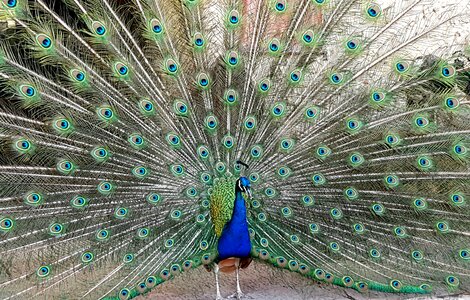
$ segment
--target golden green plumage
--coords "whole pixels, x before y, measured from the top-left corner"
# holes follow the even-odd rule
[[[214,180],[214,184],[212,192],[210,196],[210,212],[212,223],[214,224],[217,237],[220,237],[223,229],[226,223],[231,219],[233,211],[235,196],[235,178],[228,176],[217,178]]]

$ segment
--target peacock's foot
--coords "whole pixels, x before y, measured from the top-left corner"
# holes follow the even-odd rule
[[[233,294],[227,297],[227,299],[238,299],[236,300],[245,299],[254,299],[251,296],[247,295],[246,296],[243,292],[239,291],[241,292],[236,292]]]
[[[226,299],[221,296],[221,295],[217,295],[216,298],[216,300],[224,300]]]

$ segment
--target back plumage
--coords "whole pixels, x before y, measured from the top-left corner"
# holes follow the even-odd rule
[[[346,0],[168,0],[121,2],[90,0],[45,1],[0,0],[0,20],[17,25],[0,32],[0,299],[60,298],[132,298],[180,273],[217,259],[217,239],[232,214],[235,191],[228,189],[226,198],[213,182],[243,176],[249,178],[254,199],[245,197],[253,257],[279,268],[286,268],[310,278],[365,292],[369,289],[387,292],[447,294],[470,291],[470,113],[467,86],[470,63],[457,57],[462,45],[447,45],[449,24],[462,29],[469,7],[449,5],[437,10],[428,0],[377,2]],[[211,192],[220,193],[220,218],[210,219]]]

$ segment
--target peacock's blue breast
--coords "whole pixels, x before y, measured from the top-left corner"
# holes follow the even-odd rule
[[[218,241],[218,245],[219,261],[230,257],[249,257],[251,250],[251,244],[246,217],[246,213],[245,202],[240,193],[237,193],[235,203],[232,219],[226,224]]]
[[[220,238],[219,237],[218,246],[219,259],[222,260],[231,257],[249,257],[251,250],[251,243],[249,234],[248,230],[248,226],[245,220],[241,222],[236,222],[232,219],[227,225],[224,229]]]

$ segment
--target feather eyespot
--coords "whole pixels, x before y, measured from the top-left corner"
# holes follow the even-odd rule
[[[360,234],[364,233],[365,230],[364,225],[360,224],[361,223],[357,223],[353,225],[353,228],[356,234]]]
[[[395,290],[400,290],[402,286],[401,282],[400,281],[395,279],[394,281],[393,279],[390,283],[390,286]]]
[[[408,72],[410,68],[410,64],[408,62],[404,61],[397,61],[394,65],[395,71],[399,73],[397,74],[404,74]]]
[[[46,277],[50,275],[51,269],[49,266],[42,266],[38,268],[36,272],[37,276],[42,278]]]
[[[249,176],[250,181],[253,183],[259,182],[258,181],[260,178],[259,174],[255,172],[253,174],[252,172]]]
[[[187,271],[187,270],[191,269],[192,265],[193,267],[193,262],[191,260],[187,260],[183,262],[183,270]]]
[[[354,283],[354,280],[349,276],[344,276],[342,279],[343,284],[347,287],[351,287]]]
[[[231,136],[230,135],[226,135],[222,140],[222,143],[226,149],[232,149],[235,143],[235,139]]]
[[[92,252],[88,251],[84,252],[81,256],[81,261],[85,264],[87,264],[93,261],[94,257],[94,254]]]
[[[336,242],[330,242],[330,244],[329,245],[331,250],[335,252],[339,251],[340,249],[340,247],[338,243]]]
[[[275,196],[276,195],[276,191],[272,188],[268,187],[269,188],[266,188],[264,192],[266,196],[270,197],[271,198]]]
[[[374,19],[380,16],[382,12],[382,11],[379,5],[375,3],[371,3],[366,9],[367,16],[370,18]]]
[[[3,0],[3,2],[6,6],[7,8],[11,9],[16,7],[17,5],[17,0]]]
[[[393,231],[396,236],[401,238],[406,236],[406,232],[405,228],[401,227],[395,227],[393,230]]]
[[[58,223],[54,223],[49,226],[49,234],[54,236],[62,234],[64,230],[64,226],[62,224]]]
[[[240,15],[238,11],[237,10],[233,10],[229,13],[228,20],[230,25],[233,26],[238,25],[240,21]]]
[[[121,77],[128,75],[129,71],[129,69],[124,63],[120,62],[116,62],[114,65],[114,69],[117,75]]]
[[[234,67],[238,65],[240,60],[238,52],[232,50],[227,52],[225,60],[229,67]]]
[[[417,119],[416,117],[415,124],[420,127],[425,127],[428,123],[429,121],[426,119],[421,117],[418,117]]]
[[[380,258],[381,255],[379,251],[378,250],[373,248],[373,250],[372,248],[369,252],[369,255],[373,258]]]
[[[321,174],[315,174],[312,176],[313,184],[317,186],[319,185],[323,185],[326,181],[325,177]]]
[[[256,145],[251,148],[250,153],[253,158],[258,158],[263,155],[263,151],[261,147],[262,146]]]
[[[22,95],[27,97],[30,98],[34,97],[36,94],[36,90],[33,86],[29,85],[21,85],[19,88],[19,90]]]
[[[151,100],[144,98],[139,101],[138,105],[142,114],[145,116],[149,117],[155,115],[156,113],[155,105]]]
[[[97,112],[98,117],[104,121],[111,121],[113,120],[115,116],[114,112],[111,107],[106,106],[102,106],[98,108],[96,112]]]
[[[315,200],[313,196],[309,195],[304,195],[303,197],[302,195],[301,202],[305,207],[311,206],[315,204]]]
[[[96,237],[98,241],[104,241],[108,239],[109,237],[109,231],[105,229],[100,229],[102,230],[98,230],[96,234]]]
[[[141,135],[137,134],[131,134],[128,138],[128,142],[130,143],[132,147],[136,149],[140,149],[144,147],[145,142],[143,137]]]
[[[129,263],[133,261],[134,259],[134,255],[129,253],[125,255],[123,259],[124,264],[125,263]]]
[[[301,80],[302,76],[302,72],[299,70],[295,70],[290,73],[290,79],[292,83],[297,83]]]
[[[146,197],[147,202],[154,205],[159,203],[161,201],[161,197],[158,193],[150,192]]]
[[[201,145],[203,146],[199,146],[197,150],[198,155],[201,159],[205,159],[209,157],[210,153],[209,149],[205,146]]]
[[[385,209],[383,205],[381,204],[376,203],[372,205],[372,211],[378,216],[382,216],[384,213]]]
[[[330,82],[335,85],[337,85],[341,83],[342,83],[343,79],[343,75],[339,73],[334,73],[330,75]]]
[[[435,226],[436,226],[437,231],[442,233],[446,233],[450,231],[450,228],[447,222],[445,221],[440,221],[438,222],[437,222]]]
[[[280,49],[280,41],[276,38],[274,38],[274,40],[273,38],[269,44],[269,48],[270,52],[275,53]]]
[[[197,77],[197,83],[200,88],[205,89],[209,87],[210,83],[210,79],[208,75],[204,73],[200,73]]]
[[[286,107],[284,103],[278,103],[274,105],[271,110],[271,115],[276,118],[280,118],[284,116],[285,114]]]
[[[190,187],[186,190],[186,194],[190,197],[194,197],[196,196],[198,192],[197,191],[194,187]]]
[[[290,217],[292,214],[292,212],[290,208],[289,207],[285,207],[281,209],[281,211],[284,217]]]
[[[216,165],[216,170],[220,173],[224,172],[226,168],[225,164],[222,162],[217,162]]]
[[[184,168],[183,166],[178,164],[179,165],[172,165],[171,168],[172,173],[176,176],[180,176],[184,174]]]
[[[318,226],[316,223],[311,223],[310,225],[309,223],[309,228],[312,233],[314,234],[319,232],[320,230],[319,224]]]
[[[287,2],[284,0],[278,0],[280,1],[276,1],[274,7],[277,12],[284,12],[286,10],[287,6]]]
[[[315,38],[315,34],[312,29],[311,31],[310,29],[306,31],[305,31],[302,36],[302,42],[305,43],[303,44],[308,46],[312,44],[313,44]]]
[[[196,47],[196,48],[201,49],[205,45],[205,41],[203,35],[200,33],[198,32],[194,34],[193,38],[193,42]]]
[[[418,199],[414,199],[412,203],[414,208],[419,211],[419,210],[423,210],[427,208],[427,203],[425,199],[423,198],[416,198]]]
[[[465,204],[465,198],[463,194],[457,193],[455,193],[450,195],[451,203],[458,206]]]
[[[235,104],[238,98],[238,95],[236,91],[232,89],[230,89],[226,91],[224,95],[224,99],[228,105],[232,105]]]
[[[137,166],[132,169],[132,174],[136,177],[140,179],[146,178],[149,173],[148,169],[146,167],[142,166]]]
[[[167,72],[171,75],[174,75],[178,73],[178,65],[175,60],[171,59],[167,59],[165,64]]]
[[[261,93],[265,93],[269,91],[271,84],[270,80],[268,79],[263,79],[259,84],[259,89]]]
[[[47,49],[51,48],[52,44],[52,41],[50,37],[44,34],[39,34],[36,36],[36,40],[42,48]]]
[[[348,41],[347,41],[346,45],[348,49],[353,50],[357,49],[358,47],[358,42],[355,40],[350,40]]]
[[[452,66],[445,66],[441,68],[441,75],[446,78],[449,78],[454,76],[455,74],[455,68]]]
[[[152,19],[149,24],[150,26],[151,31],[157,36],[161,34],[163,31],[163,26],[161,22],[157,19]]]
[[[130,294],[131,294],[129,289],[125,288],[119,291],[118,296],[119,300],[126,300],[130,298]]]
[[[79,196],[74,196],[70,202],[70,203],[73,208],[80,209],[84,208],[88,203],[88,201],[87,199],[83,197],[78,195]]]
[[[334,208],[330,210],[330,214],[332,218],[338,220],[342,218],[343,217],[343,213],[342,213],[341,209],[337,208]]]
[[[459,107],[460,103],[460,102],[457,98],[449,97],[445,99],[444,103],[446,108],[453,110]]]
[[[460,282],[458,278],[454,276],[451,275],[446,278],[446,282],[449,286],[454,287],[455,287],[459,286]]]
[[[415,251],[412,251],[411,255],[414,260],[419,261],[423,260],[424,257],[422,252],[418,250],[413,250]]]
[[[94,31],[97,35],[102,36],[106,34],[106,28],[102,23],[98,21],[94,21],[92,24],[92,27]]]
[[[25,204],[36,207],[37,206],[38,206],[44,202],[44,198],[42,194],[37,192],[28,192],[23,198]]]
[[[470,260],[470,251],[466,249],[463,249],[459,251],[459,257],[464,260]]]
[[[188,116],[189,112],[189,108],[187,104],[181,100],[176,100],[173,105],[174,112],[178,115],[184,117]]]
[[[391,188],[395,187],[399,185],[399,178],[395,175],[388,175],[384,177],[385,184],[389,187]]]
[[[14,225],[14,220],[8,217],[4,217],[0,219],[0,231],[7,232],[13,229]]]
[[[110,195],[114,188],[115,188],[114,185],[107,181],[103,181],[98,184],[98,190],[101,194],[106,195]]]
[[[71,78],[77,82],[82,82],[84,81],[86,77],[85,73],[81,71],[76,69],[72,69],[70,72],[70,74]]]
[[[351,187],[349,187],[345,189],[344,194],[348,200],[354,200],[358,198],[358,192],[355,188]]]

